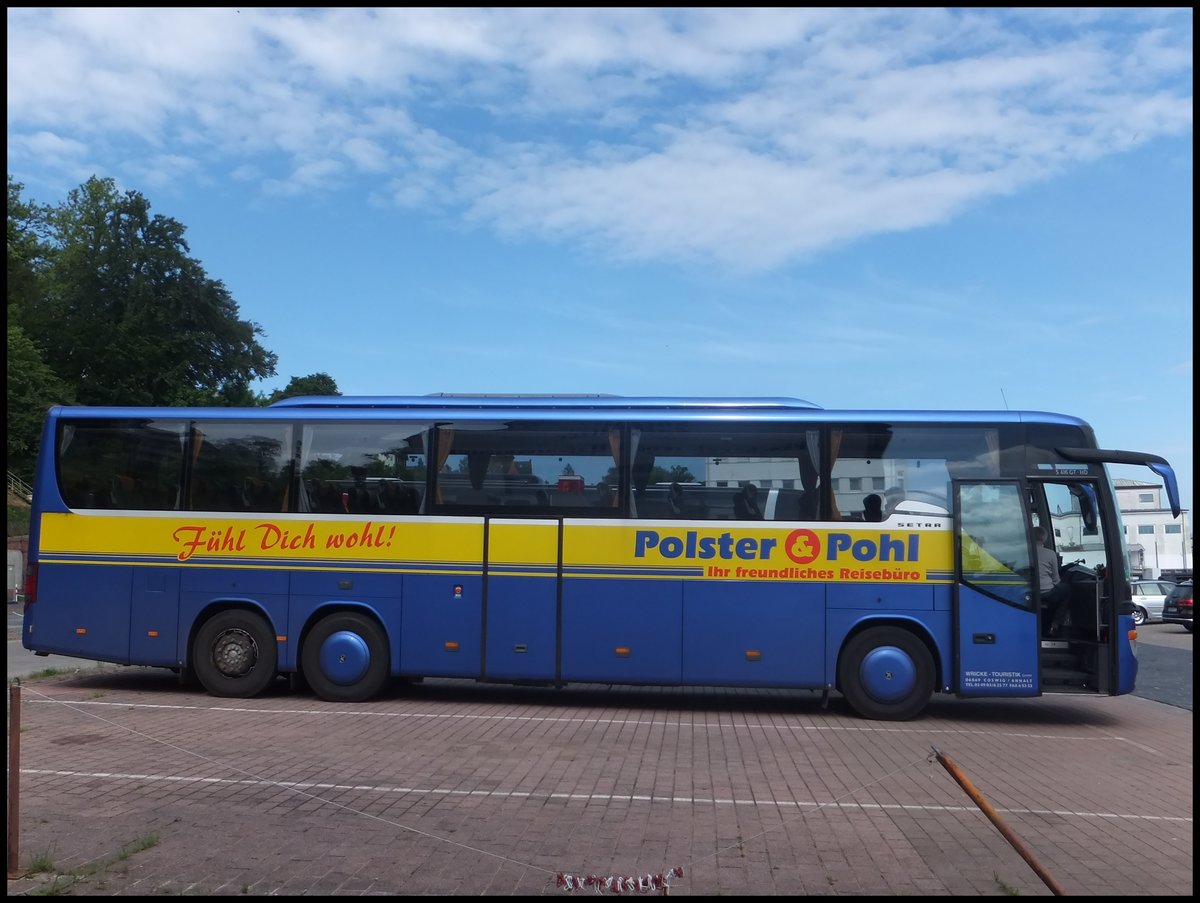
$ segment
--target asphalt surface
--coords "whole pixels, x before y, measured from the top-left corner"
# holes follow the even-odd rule
[[[1139,669],[1134,695],[1191,710],[1193,699],[1193,669],[1192,665],[1193,635],[1179,625],[1155,623],[1145,624],[1138,628],[1138,649]]]
[[[16,763],[16,869],[10,865],[9,895],[532,895],[607,892],[619,881],[652,893],[660,875],[674,895],[1192,895],[1193,885],[1191,635],[1171,625],[1141,627],[1139,694],[1122,697],[1055,696],[1013,701],[936,699],[922,718],[906,723],[866,722],[816,694],[773,691],[618,689],[588,685],[553,691],[438,680],[396,689],[371,702],[339,707],[285,686],[254,700],[219,699],[183,687],[163,669],[117,668],[51,656],[24,664]],[[1007,837],[964,789],[954,772],[969,783],[1008,831]],[[1146,697],[1182,693],[1186,669],[1186,706]]]

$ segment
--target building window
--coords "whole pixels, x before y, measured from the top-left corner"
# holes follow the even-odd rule
[[[1139,502],[1148,503],[1154,503],[1155,497],[1153,493],[1139,493]]]
[[[1164,532],[1169,535],[1174,534],[1176,535],[1181,534],[1181,525],[1177,524],[1166,524],[1164,527]]]
[[[1152,535],[1155,533],[1155,529],[1154,525],[1138,525],[1138,535]]]

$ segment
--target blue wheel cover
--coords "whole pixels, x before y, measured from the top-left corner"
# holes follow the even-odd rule
[[[321,670],[324,676],[334,683],[343,686],[349,686],[358,682],[366,675],[371,663],[370,649],[363,637],[353,631],[341,630],[332,634],[322,643],[319,660]]]
[[[861,683],[865,691],[875,700],[885,703],[894,703],[902,700],[912,693],[916,685],[917,669],[911,657],[903,650],[894,646],[881,646],[870,651],[863,659],[859,673]]]

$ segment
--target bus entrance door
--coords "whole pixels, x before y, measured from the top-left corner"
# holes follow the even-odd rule
[[[486,585],[484,679],[552,681],[556,678],[558,643],[561,520],[487,519],[487,581]]]
[[[955,692],[961,696],[1029,696],[1038,694],[1039,622],[1033,583],[1037,571],[1030,559],[1029,521],[1019,485],[1014,481],[956,483],[957,536],[955,569],[954,622],[957,633]]]

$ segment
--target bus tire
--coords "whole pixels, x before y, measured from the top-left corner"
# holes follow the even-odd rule
[[[935,681],[934,661],[928,648],[922,640],[911,632],[898,627],[883,626],[868,629],[856,635],[846,644],[839,659],[838,672],[839,689],[853,710],[862,717],[874,720],[908,720],[915,717],[926,707],[933,693]]]
[[[192,668],[201,685],[211,694],[219,697],[250,698],[258,695],[270,685],[277,675],[278,655],[276,637],[265,619],[256,613],[238,609],[230,609],[218,613],[206,621],[197,632],[193,645]]]
[[[365,701],[376,695],[384,688],[390,674],[390,652],[386,635],[374,619],[358,612],[338,612],[320,620],[306,637],[301,653],[301,662],[304,679],[318,696],[326,701],[347,702]]]

